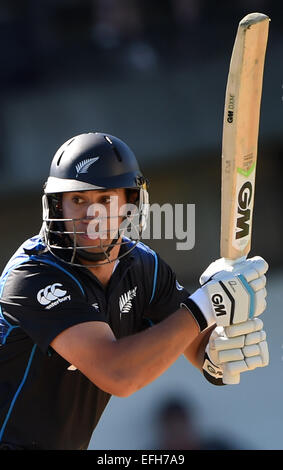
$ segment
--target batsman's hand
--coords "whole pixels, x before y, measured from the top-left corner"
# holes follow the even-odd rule
[[[200,280],[202,287],[195,291],[184,304],[192,313],[200,325],[201,314],[205,317],[206,323],[204,321],[200,326],[201,330],[215,323],[219,326],[227,326],[240,323],[261,315],[266,307],[266,279],[265,274],[268,269],[268,263],[262,258],[257,256],[233,265],[227,264],[223,258],[211,264],[201,276]]]
[[[241,258],[235,261],[224,258],[218,259],[210,264],[206,270],[201,274],[199,281],[202,286],[209,281],[217,274],[223,271],[245,276],[248,282],[249,282],[262,276],[267,272],[268,268],[268,264],[263,258],[259,256],[254,256],[256,257],[245,259],[247,258]]]
[[[225,329],[222,327],[216,327],[211,334],[206,350],[205,360],[203,366],[203,372],[208,381],[219,385],[227,383],[232,384],[240,383],[240,373],[267,366],[269,362],[268,346],[266,340],[266,334],[263,330],[263,323],[259,318],[255,318],[237,325],[232,325]]]

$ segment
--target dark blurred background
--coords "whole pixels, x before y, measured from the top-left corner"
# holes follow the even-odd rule
[[[120,137],[133,148],[150,183],[150,202],[196,204],[195,248],[186,252],[176,250],[176,240],[149,241],[150,245],[159,252],[176,271],[180,282],[196,287],[198,276],[214,258],[219,258],[221,142],[225,89],[230,59],[238,23],[245,14],[258,11],[271,17],[269,40],[266,57],[262,103],[252,247],[252,255],[259,254],[269,260],[271,276],[281,272],[283,260],[281,240],[283,223],[281,218],[283,154],[282,124],[283,112],[283,53],[282,2],[273,0],[240,0],[236,2],[195,0],[0,0],[0,45],[1,55],[0,78],[0,122],[1,126],[0,155],[1,244],[0,263],[2,267],[21,242],[39,231],[41,223],[41,195],[43,183],[47,177],[51,160],[58,147],[69,138],[82,132],[103,131]],[[277,359],[281,360],[281,351],[276,350]],[[283,287],[281,276],[277,285]]]
[[[280,203],[282,199],[282,109],[283,85],[281,5],[280,1],[248,0],[234,2],[195,0],[32,0],[0,0],[0,42],[1,46],[0,89],[1,104],[0,111],[1,132],[0,149],[2,220],[7,229],[0,234],[7,248],[0,254],[1,265],[24,238],[39,230],[41,215],[41,188],[47,176],[51,159],[59,146],[73,135],[90,131],[104,131],[118,136],[132,146],[150,183],[151,202],[196,203],[196,247],[188,252],[176,251],[176,240],[150,243],[176,268],[182,282],[190,282],[219,252],[221,139],[225,88],[230,58],[238,22],[246,13],[259,10],[271,16],[270,33],[266,59],[262,104],[253,237],[253,252],[260,253],[271,261],[274,267],[282,263]]]

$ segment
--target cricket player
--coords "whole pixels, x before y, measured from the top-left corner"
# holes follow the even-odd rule
[[[95,132],[75,136],[60,147],[53,158],[43,197],[43,223],[40,233],[24,242],[12,257],[2,272],[0,287],[0,449],[87,449],[92,434],[111,396],[127,397],[159,377],[182,353],[212,384],[222,385],[224,367],[238,374],[268,364],[268,351],[262,322],[258,317],[265,309],[267,263],[260,257],[244,260],[233,268],[222,259],[211,264],[201,278],[201,287],[191,294],[177,282],[174,272],[158,254],[140,241],[148,213],[147,182],[140,170],[134,153],[123,141],[111,135]],[[218,299],[228,296],[232,306],[230,313]],[[136,239],[125,236],[129,223],[135,227]]]

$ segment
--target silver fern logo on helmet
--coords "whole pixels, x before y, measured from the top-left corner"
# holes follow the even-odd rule
[[[76,177],[76,179],[79,175],[80,174],[84,174],[88,172],[88,170],[92,164],[96,162],[100,157],[96,157],[83,160],[76,165],[75,167],[77,172]]]

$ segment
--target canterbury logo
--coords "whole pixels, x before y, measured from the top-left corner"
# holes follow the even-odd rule
[[[121,319],[121,315],[124,313],[128,313],[131,310],[132,306],[132,299],[136,296],[137,286],[133,287],[135,288],[129,290],[128,292],[121,295],[119,299],[120,317]]]
[[[76,177],[77,178],[79,174],[87,173],[91,165],[97,161],[100,157],[99,156],[97,157],[86,159],[78,163],[75,167],[77,172]]]
[[[60,289],[60,287],[64,287],[59,283],[55,283],[53,284],[48,286],[38,292],[37,297],[38,302],[42,305],[47,306],[46,308],[51,308],[56,305],[66,300],[70,300],[72,296],[68,295],[66,296],[67,291],[65,290]]]

